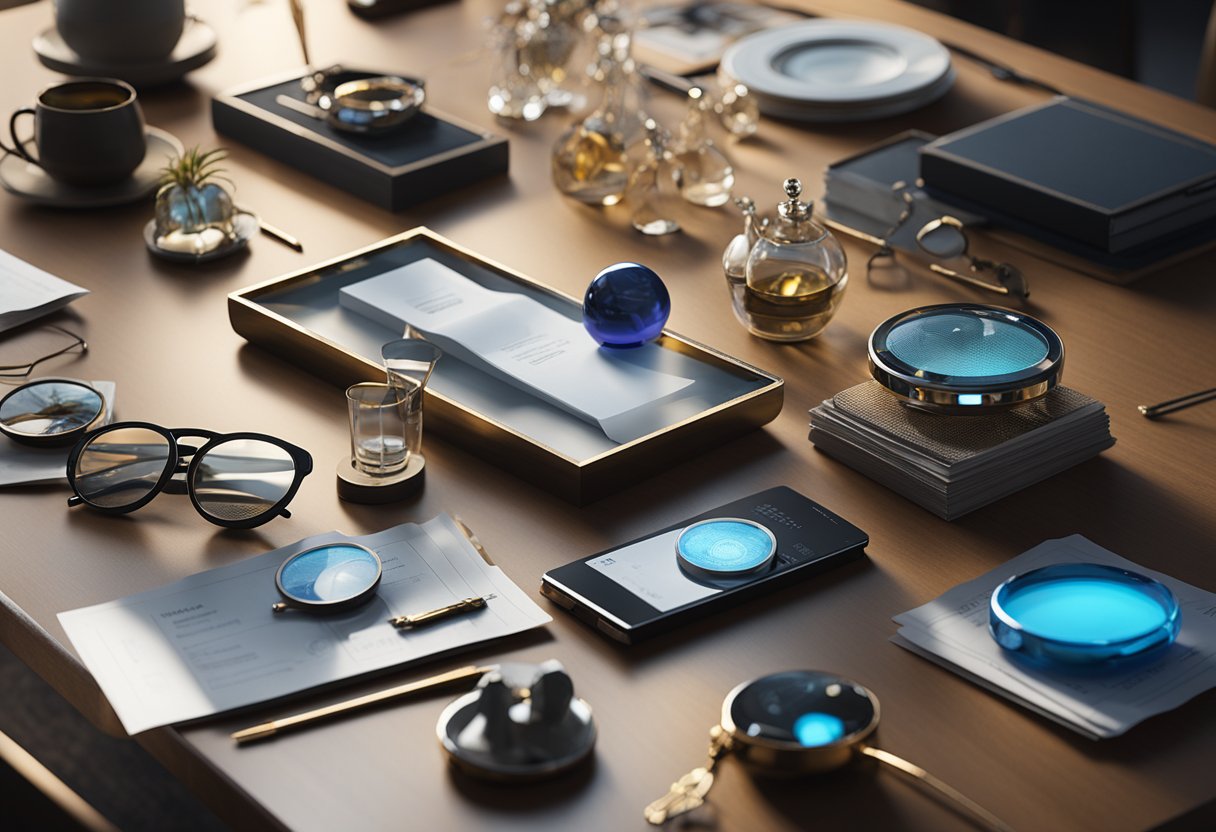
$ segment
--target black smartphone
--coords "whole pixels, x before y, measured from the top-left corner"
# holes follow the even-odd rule
[[[869,541],[866,533],[792,489],[782,485],[694,516],[647,536],[546,572],[542,578],[542,594],[607,636],[622,643],[632,643],[711,612],[719,610],[860,556]],[[739,555],[747,562],[729,563],[720,561],[698,562],[699,554],[687,551],[688,542],[705,529],[740,536],[739,546],[727,539],[727,562]],[[772,540],[769,558],[760,558],[767,540]],[[744,568],[718,571],[717,566]]]

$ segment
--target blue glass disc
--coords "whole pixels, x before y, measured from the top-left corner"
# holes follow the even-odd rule
[[[640,264],[624,262],[607,267],[596,276],[586,291],[582,309],[584,327],[597,342],[606,347],[615,348],[638,347],[659,337],[671,311],[670,296],[663,282],[654,271]]]
[[[766,566],[775,554],[776,542],[771,532],[760,524],[741,519],[726,518],[704,521],[691,525],[681,533],[676,542],[677,555],[686,564],[698,570],[721,575],[729,575],[752,572]]]
[[[374,552],[351,544],[334,544],[319,547],[296,554],[283,564],[277,577],[280,590],[291,599],[310,604],[330,604],[354,600],[375,586],[381,576],[381,562]]]
[[[1025,325],[998,317],[979,317],[967,314],[948,311],[909,319],[893,327],[887,336],[886,346],[896,358],[911,366],[934,374],[956,378],[1001,376],[1028,370],[1043,361],[1048,356],[1048,345],[1039,334]]]
[[[1173,643],[1182,623],[1177,601],[1167,587],[1146,576],[1099,564],[1059,564],[1031,571],[1003,582],[991,596],[989,630],[1000,646],[1038,658],[1075,663],[1104,662],[1138,655]]]
[[[844,736],[846,732],[844,721],[835,715],[818,712],[811,712],[799,716],[794,723],[794,734],[800,745],[807,747],[815,747],[830,744]]]

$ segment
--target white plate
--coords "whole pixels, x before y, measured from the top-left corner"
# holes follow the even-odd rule
[[[750,35],[727,50],[721,64],[723,71],[759,94],[802,102],[841,105],[899,100],[934,85],[951,71],[949,51],[937,40],[914,30],[890,24],[828,20],[811,20]]]
[[[953,85],[955,76],[952,69],[938,83],[918,93],[904,98],[862,106],[813,106],[798,102],[756,96],[757,103],[763,115],[778,118],[811,123],[843,123],[873,120],[890,117],[921,108],[941,98]]]
[[[158,86],[179,80],[188,72],[210,62],[217,54],[217,36],[212,28],[198,18],[188,17],[182,35],[172,53],[162,60],[153,62],[123,63],[108,64],[83,58],[65,44],[55,26],[45,30],[34,39],[33,46],[40,62],[48,68],[68,75],[118,78],[138,87]]]
[[[87,187],[69,185],[53,179],[39,167],[13,154],[7,154],[0,161],[0,185],[7,191],[32,203],[52,207],[82,209],[114,206],[138,201],[152,195],[159,185],[163,169],[168,163],[170,156],[180,155],[183,149],[181,143],[168,132],[149,126],[146,131],[147,148],[143,162],[126,180],[110,185]]]

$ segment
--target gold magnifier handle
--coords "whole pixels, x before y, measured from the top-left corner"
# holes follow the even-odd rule
[[[694,769],[671,784],[669,791],[663,796],[649,804],[644,810],[644,816],[649,823],[656,826],[663,826],[668,820],[691,811],[701,806],[714,782],[714,769],[718,761],[728,749],[727,736],[723,728],[719,725],[710,730],[710,742],[705,765]]]
[[[963,809],[987,828],[996,832],[1013,832],[1012,827],[972,800],[948,784],[916,765],[898,756],[874,747],[862,745],[859,750],[863,754],[891,767],[925,785],[933,789],[942,796]]]

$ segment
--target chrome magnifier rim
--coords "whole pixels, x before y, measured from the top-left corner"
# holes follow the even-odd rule
[[[24,431],[9,424],[6,419],[0,417],[0,433],[17,443],[32,447],[64,447],[73,445],[86,433],[100,424],[105,418],[107,403],[105,396],[90,384],[72,379],[52,378],[41,378],[24,383],[5,394],[0,400],[0,415],[4,413],[5,405],[19,395],[41,386],[59,385],[78,388],[92,395],[96,400],[96,410],[89,416],[87,421],[68,429],[49,434]]]
[[[323,113],[327,123],[338,130],[354,133],[372,134],[390,131],[408,122],[421,110],[426,100],[425,84],[420,80],[394,75],[366,75],[351,71],[341,70],[330,75],[331,86],[327,84],[310,95],[311,103]],[[370,91],[381,91],[395,93],[386,97],[365,99],[360,96]]]
[[[893,316],[877,326],[868,341],[868,366],[873,379],[906,403],[923,410],[956,415],[976,415],[1006,408],[1041,398],[1061,382],[1064,363],[1064,345],[1059,335],[1042,321],[1019,311],[983,304],[953,303],[918,307]],[[926,326],[936,318],[946,321],[947,317],[989,330],[1009,327],[1027,342],[1036,344],[1036,359],[990,374],[952,374],[930,366],[919,366],[900,353],[898,342],[906,327]]]
[[[333,542],[310,547],[287,557],[279,567],[275,575],[275,586],[283,601],[272,605],[272,612],[279,613],[292,609],[318,614],[328,614],[342,612],[361,606],[371,600],[377,591],[383,576],[383,564],[378,554],[373,550],[360,544],[349,542]],[[317,600],[305,598],[291,592],[284,585],[284,574],[291,566],[312,553],[330,549],[346,549],[357,550],[365,554],[375,563],[375,576],[359,591],[344,597],[332,600]]]

